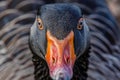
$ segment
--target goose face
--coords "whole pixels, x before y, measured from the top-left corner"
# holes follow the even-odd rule
[[[72,4],[67,4],[63,3],[65,4],[50,4],[42,6],[40,10],[37,15],[36,19],[32,27],[31,26],[30,42],[33,52],[42,58],[46,61],[49,68],[49,72],[52,79],[55,80],[69,80],[72,78],[73,74],[73,69],[75,61],[81,54],[83,54],[88,45],[88,40],[89,32],[88,27],[85,21],[82,17],[80,9],[76,6]]]

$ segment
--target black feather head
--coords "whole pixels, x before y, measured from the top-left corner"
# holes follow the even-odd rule
[[[78,65],[81,66],[82,63],[83,62],[86,61],[85,70],[86,72],[87,68],[87,59],[88,55],[86,54],[85,53],[86,48],[87,49],[89,41],[89,30],[85,20],[82,16],[81,11],[79,7],[73,4],[67,3],[61,3],[57,4],[51,4],[43,5],[39,10],[38,8],[36,19],[32,27],[31,26],[30,37],[30,44],[32,51],[34,55],[33,54],[33,62],[35,63],[36,61],[34,58],[37,58],[37,60],[37,62],[45,62],[45,58],[46,52],[47,43],[46,32],[48,31],[50,32],[52,36],[56,37],[58,40],[62,40],[63,39],[72,31],[74,32],[74,45],[75,53],[78,59],[76,60],[75,64],[81,63],[81,64]],[[46,76],[40,74],[43,74],[47,69],[47,74],[45,75],[50,75],[48,73],[48,69],[49,68],[42,70],[44,69],[38,70],[40,71],[37,70],[41,68],[37,68],[42,64],[36,63],[35,66],[35,74],[37,75],[36,80],[40,78],[46,77]],[[82,74],[79,72],[74,70],[75,69],[77,65],[75,65],[73,71],[75,75],[76,74]],[[48,67],[47,64],[45,63],[43,67],[47,66]],[[73,75],[73,78],[77,79],[78,78]],[[43,58],[40,61],[38,58]],[[48,76],[47,77],[47,78],[51,78]],[[38,56],[36,57],[34,57],[34,56]],[[83,67],[80,68],[83,69]],[[42,77],[39,76],[41,75]],[[80,60],[81,62],[79,62]],[[39,66],[37,65],[39,64]],[[83,59],[85,60],[82,60]],[[38,73],[39,72],[39,75]]]
[[[76,55],[79,56],[83,53],[88,45],[88,40],[89,32],[88,27],[84,19],[80,21],[80,20],[82,17],[81,11],[79,7],[73,4],[67,3],[60,3],[58,4],[50,4],[44,5],[40,8],[42,9],[38,9],[37,14],[37,16],[35,21],[31,29],[31,37],[30,37],[32,48],[35,53],[41,57],[41,55],[43,59],[44,58],[46,51],[47,40],[46,39],[46,31],[48,31],[49,30],[51,34],[55,37],[60,40],[64,39],[70,32],[71,31],[75,32],[74,33],[74,37],[75,51]],[[43,27],[43,30],[39,29],[38,25]],[[82,29],[78,29],[79,26],[77,25],[81,25],[82,27]],[[36,21],[39,19],[40,19],[40,21]]]
[[[41,8],[41,18],[43,21],[44,26],[52,33],[52,35],[59,39],[61,39],[65,38],[72,29],[74,29],[75,26],[77,26],[77,23],[81,16],[81,13],[78,7],[74,5],[70,4],[49,4],[51,5],[46,5],[42,7]]]

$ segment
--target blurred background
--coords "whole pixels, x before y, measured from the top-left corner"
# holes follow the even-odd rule
[[[115,17],[117,19],[119,26],[120,24],[120,0],[107,0],[109,7],[112,13]]]

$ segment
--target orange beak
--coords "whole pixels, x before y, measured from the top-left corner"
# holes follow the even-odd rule
[[[50,75],[53,79],[57,80],[61,79],[59,80],[63,79],[61,80],[70,80],[72,77],[73,73],[73,69],[74,63],[76,59],[76,57],[74,49],[74,42],[73,44],[74,40],[74,35],[73,31],[70,32],[67,36],[67,37],[62,40],[59,40],[53,36],[51,34],[48,30],[47,32],[47,51],[45,57],[50,71]]]

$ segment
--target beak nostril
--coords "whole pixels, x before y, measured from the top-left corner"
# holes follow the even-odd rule
[[[52,63],[55,64],[55,59],[56,58],[52,57]]]
[[[66,60],[66,61],[69,65],[70,62],[70,60],[69,56]]]

